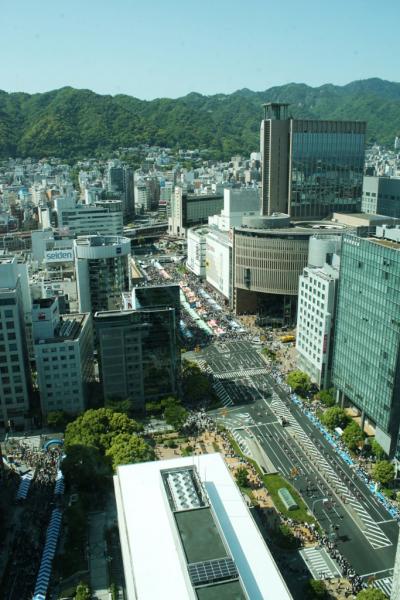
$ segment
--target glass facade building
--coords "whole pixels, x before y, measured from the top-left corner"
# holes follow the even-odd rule
[[[136,410],[143,410],[146,401],[165,397],[176,394],[179,373],[180,357],[176,334],[176,316],[174,308],[165,307],[152,309],[97,312],[94,319],[96,330],[99,355],[100,377],[105,398],[124,399],[130,398]]]
[[[389,454],[394,453],[397,440],[400,417],[400,368],[400,245],[385,240],[367,239],[347,235],[343,238],[333,361],[333,383],[345,398],[349,400],[370,420],[376,425],[376,439]]]
[[[260,134],[262,161],[262,213],[270,215],[275,212],[289,213],[292,218],[301,219],[316,219],[323,218],[334,212],[360,212],[361,205],[366,123],[357,121],[334,121],[304,120],[287,118],[286,111],[267,111],[267,119],[262,121]]]

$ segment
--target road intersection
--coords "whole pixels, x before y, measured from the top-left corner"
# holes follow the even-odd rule
[[[215,389],[225,409],[214,412],[215,416],[229,428],[244,452],[248,454],[256,439],[275,467],[301,494],[309,509],[316,517],[329,536],[334,539],[340,551],[359,575],[366,578],[374,577],[386,587],[390,587],[398,535],[398,524],[378,501],[365,484],[338,454],[298,406],[291,401],[287,393],[272,377],[257,349],[248,342],[242,341],[215,343],[203,350],[199,363],[201,367],[213,376]],[[282,419],[287,422],[288,426],[282,427]]]

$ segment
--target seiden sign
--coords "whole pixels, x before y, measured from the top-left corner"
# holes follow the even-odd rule
[[[73,256],[73,251],[72,249],[70,250],[60,250],[46,251],[45,254],[45,261],[48,262],[69,262],[73,261],[74,255]]]

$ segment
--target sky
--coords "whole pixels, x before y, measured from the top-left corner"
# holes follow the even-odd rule
[[[400,4],[399,0],[301,0],[146,0],[0,0],[0,89],[7,91],[42,92],[66,86],[89,89],[102,94],[127,94],[148,100],[158,97],[179,97],[194,91],[204,94],[227,93],[243,88],[261,91],[273,86],[293,82],[317,86],[327,83],[342,85],[354,80],[375,77],[396,81],[400,80],[399,61],[399,32]]]

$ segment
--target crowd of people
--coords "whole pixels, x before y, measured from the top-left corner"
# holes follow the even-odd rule
[[[50,449],[46,452],[32,449],[26,442],[17,442],[12,447],[13,454],[20,462],[34,470],[34,474],[27,498],[14,513],[13,531],[14,535],[8,549],[8,560],[3,577],[2,586],[2,599],[7,600],[31,600],[34,590],[45,541],[46,532],[52,510],[57,502],[54,492],[54,484],[60,457],[60,451],[57,447]]]

